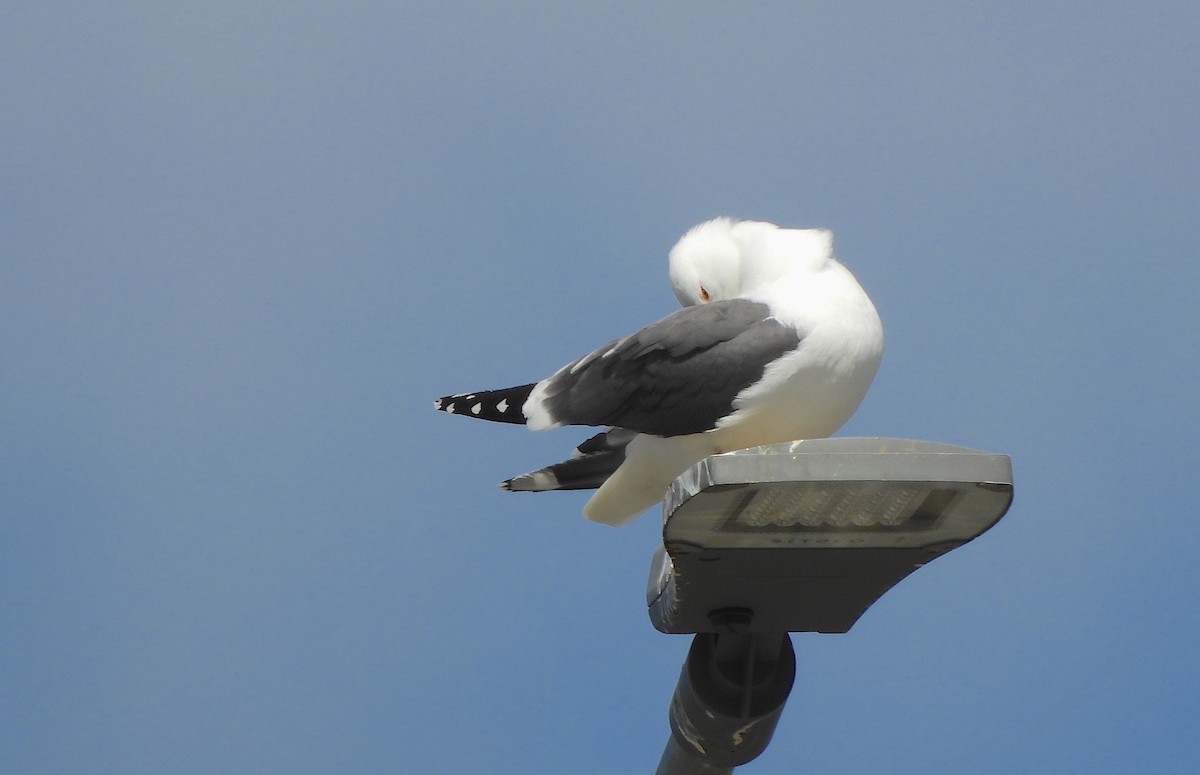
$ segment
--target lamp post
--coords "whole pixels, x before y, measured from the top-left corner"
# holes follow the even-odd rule
[[[650,619],[659,632],[695,635],[669,708],[671,734],[658,769],[659,775],[726,773],[760,755],[769,742],[796,674],[790,632],[845,633],[880,596],[914,570],[982,534],[1002,517],[1012,500],[1011,464],[1007,457],[939,443],[883,438],[841,438],[790,442],[717,455],[698,463],[674,481],[664,501],[663,543],[652,560],[647,596]]]

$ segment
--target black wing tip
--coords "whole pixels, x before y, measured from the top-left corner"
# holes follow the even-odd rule
[[[434,408],[438,411],[442,411],[452,413],[468,413],[461,404],[475,398],[475,394],[467,393],[444,396],[434,400]]]
[[[522,408],[535,383],[500,390],[482,391],[444,396],[433,401],[435,410],[497,422],[524,424],[526,420]]]
[[[473,394],[459,394],[440,397],[434,401],[434,410],[455,414],[471,414],[463,404],[473,398]]]
[[[527,492],[542,491],[555,488],[552,486],[539,486],[535,475],[540,472],[532,472],[515,476],[500,483],[499,486],[502,490],[509,492]]]

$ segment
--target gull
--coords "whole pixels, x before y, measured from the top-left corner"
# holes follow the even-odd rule
[[[827,437],[840,428],[860,405],[876,373],[882,353],[882,326],[874,305],[849,270],[834,258],[831,232],[824,229],[787,229],[770,223],[721,217],[699,224],[687,232],[668,253],[672,288],[683,308],[631,334],[601,346],[539,381],[509,388],[451,395],[435,400],[437,410],[492,421],[523,424],[535,431],[570,425],[597,426],[605,429],[580,445],[571,459],[501,482],[501,487],[514,492],[599,488],[582,509],[587,519],[611,525],[625,524],[662,499],[672,481],[696,462],[711,455],[776,442]]]

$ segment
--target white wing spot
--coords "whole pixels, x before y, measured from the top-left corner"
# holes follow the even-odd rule
[[[442,406],[443,411],[450,412],[448,413],[453,413],[455,409],[455,402],[448,402]]]
[[[502,413],[507,411],[508,405],[507,397],[500,401],[497,405],[497,410]]]
[[[473,415],[479,415],[481,411],[482,407],[482,402],[473,405],[470,410]]]

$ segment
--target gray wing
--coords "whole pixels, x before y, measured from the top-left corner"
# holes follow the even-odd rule
[[[734,299],[687,307],[630,336],[604,346],[564,368],[546,381],[544,405],[553,420],[565,424],[612,426],[660,436],[691,434],[712,429],[719,419],[731,413],[733,400],[739,392],[758,381],[769,363],[796,348],[802,338],[798,332],[773,318],[767,305],[742,299]]]

